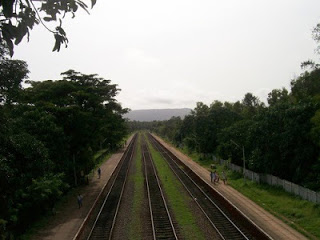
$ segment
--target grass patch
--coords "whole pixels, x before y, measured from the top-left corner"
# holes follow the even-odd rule
[[[305,200],[286,192],[281,188],[272,186],[265,184],[258,184],[249,180],[244,181],[241,175],[229,172],[229,184],[234,188],[246,196],[271,213],[281,219],[289,225],[308,237],[312,238],[310,234],[320,239],[320,208],[319,204],[315,204]]]
[[[98,151],[94,154],[93,159],[95,160],[105,153],[107,150],[108,149],[102,149]]]
[[[138,146],[136,152],[134,162],[136,166],[136,170],[134,174],[130,176],[130,180],[134,181],[134,187],[133,206],[131,210],[131,216],[133,216],[132,222],[133,223],[129,225],[129,233],[130,239],[134,240],[138,240],[143,239],[141,235],[143,226],[142,225],[140,215],[141,217],[140,212],[143,208],[142,204],[144,196],[144,178],[142,170],[142,156],[140,144],[141,140],[141,137],[139,133],[138,137],[137,146]]]
[[[299,197],[289,193],[279,187],[272,186],[265,184],[259,184],[246,179],[245,181],[242,174],[229,170],[224,166],[217,164],[216,163],[217,171],[220,175],[223,170],[226,172],[228,179],[228,184],[263,208],[306,236],[311,239],[320,239],[320,204],[316,204],[302,199]],[[182,149],[177,148],[182,152],[200,165],[209,170],[210,170],[210,166],[214,161],[210,158],[206,158],[201,155],[200,154],[188,151],[186,148]]]
[[[158,174],[165,192],[168,198],[169,203],[174,213],[176,221],[177,221],[180,227],[182,235],[185,237],[183,238],[189,240],[198,239],[205,239],[203,234],[197,225],[194,217],[191,211],[188,206],[187,200],[187,196],[182,193],[183,187],[160,154],[152,147],[150,143],[148,143]]]
[[[110,158],[116,151],[112,151],[114,152],[107,152],[103,153],[104,156],[98,160],[96,160],[95,165],[96,167],[99,166]]]

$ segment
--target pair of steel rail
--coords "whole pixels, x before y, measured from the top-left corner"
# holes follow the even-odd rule
[[[135,152],[137,135],[135,135],[131,141],[120,162],[121,165],[119,170],[114,178],[109,190],[106,196],[95,220],[92,227],[90,232],[86,239],[89,240],[103,239],[107,240],[111,240],[113,235],[113,231],[116,223],[116,219],[118,214],[125,186],[126,183],[130,165]]]
[[[186,190],[208,220],[211,225],[222,239],[231,239],[238,240],[249,239],[246,235],[224,212],[215,202],[209,194],[205,192],[203,188],[193,180],[193,179],[174,159],[172,153],[157,141],[153,136],[149,134],[148,136],[149,140],[155,148],[159,151],[162,156],[167,162],[169,166],[173,172],[182,184]]]
[[[208,221],[217,232],[221,239],[270,239],[253,224],[249,223],[239,223],[242,218],[233,217],[242,215],[232,208],[230,209],[221,203],[221,199],[215,199],[206,185],[195,177],[192,170],[182,165],[178,158],[167,149],[151,135],[148,133],[148,140],[161,154],[177,177],[208,220]],[[173,222],[159,178],[146,142],[143,137],[142,142],[142,151],[145,181],[148,199],[150,215],[150,223],[152,230],[152,239],[179,239],[177,227]],[[129,169],[136,147],[136,138],[135,136],[124,155],[124,161],[121,161],[121,167],[104,201],[91,230],[87,240],[102,239],[112,239],[113,231],[120,206],[123,193],[127,179]]]
[[[156,169],[150,151],[144,138],[142,144],[142,151],[144,167],[144,172],[146,183],[150,214],[154,240],[159,239],[165,239],[176,240],[178,239],[175,227],[166,201]]]
[[[152,230],[152,239],[178,239],[168,208],[160,182],[147,145],[143,138],[142,152],[144,167],[144,173],[149,205],[150,217],[150,223]],[[111,240],[113,237],[113,230],[114,230],[123,194],[127,180],[130,166],[136,147],[136,138],[134,138],[128,148],[128,151],[125,152],[123,161],[121,161],[121,167],[114,180],[97,216],[92,228],[86,240],[106,239]]]

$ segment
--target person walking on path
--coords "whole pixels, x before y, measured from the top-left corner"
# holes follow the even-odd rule
[[[98,173],[98,177],[100,180],[101,174],[101,168],[99,167],[97,171]]]
[[[82,204],[83,196],[81,194],[78,194],[77,199],[77,203],[78,201],[79,210],[82,206]]]
[[[225,172],[223,170],[222,173],[222,179],[224,183],[225,185],[227,181],[227,176]]]
[[[217,183],[218,183],[220,178],[219,177],[218,171],[217,173],[215,170],[215,177],[214,182]]]
[[[211,183],[212,183],[215,178],[215,173],[211,171],[210,173]]]

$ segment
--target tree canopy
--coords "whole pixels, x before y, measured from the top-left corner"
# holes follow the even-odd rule
[[[162,122],[156,121],[151,123],[131,123],[131,130],[140,129],[145,124],[148,130],[153,131],[170,140],[178,146],[190,151],[195,151],[203,155],[215,155],[221,158],[230,160],[231,162],[242,166],[243,162],[241,148],[245,148],[246,162],[246,168],[257,172],[271,174],[315,190],[320,191],[320,78],[320,65],[308,60],[301,65],[306,66],[310,67],[291,81],[291,87],[290,91],[284,88],[280,89],[274,89],[268,94],[267,105],[251,93],[246,93],[242,100],[235,102],[225,102],[215,101],[209,106],[201,102],[197,103],[196,107],[191,113],[183,119],[177,118]],[[319,45],[320,41],[320,23],[313,29],[313,38]]]
[[[235,103],[214,101],[210,106],[199,102],[191,114],[182,119],[178,118],[173,118],[167,121],[147,123],[147,128],[170,140],[178,146],[190,151],[195,151],[201,154],[210,156],[215,155],[241,166],[243,165],[242,146],[245,150],[246,160],[246,168],[257,172],[271,174],[315,190],[320,190],[320,146],[319,142],[320,130],[320,91],[317,82],[320,78],[319,70],[304,73],[292,82],[291,92],[285,89],[275,89],[270,92],[268,98],[269,106],[264,106],[257,97],[250,93],[246,94],[242,100]],[[134,129],[143,127],[135,122],[132,126]]]
[[[4,58],[0,62],[0,161],[0,238],[16,238],[28,228],[31,223],[53,207],[57,199],[72,186],[84,183],[84,176],[88,174],[97,163],[93,155],[102,148],[109,152],[121,145],[123,140],[127,133],[126,124],[122,116],[126,112],[116,100],[116,96],[120,90],[117,85],[95,74],[85,74],[72,70],[64,72],[61,80],[27,81],[29,87],[23,87],[22,82],[27,79],[28,69],[27,63],[23,61]],[[5,234],[1,231],[5,228]]]

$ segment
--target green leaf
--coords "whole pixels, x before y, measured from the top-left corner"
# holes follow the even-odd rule
[[[15,0],[4,0],[3,2],[2,0],[3,13],[6,18],[11,18],[13,15],[13,5]]]
[[[63,27],[62,29],[59,25],[57,28],[56,26],[56,29],[60,35],[65,36],[66,36],[66,34],[64,30],[63,31]]]
[[[93,8],[96,3],[96,0],[91,0],[92,6],[91,8]]]
[[[48,22],[53,20],[53,18],[51,17],[44,17],[43,20]]]
[[[22,40],[24,36],[28,33],[28,29],[26,25],[22,23],[20,23],[17,28],[16,38],[15,43],[15,45],[18,45]]]
[[[60,51],[61,41],[61,36],[58,34],[54,34],[55,39],[55,43],[54,47],[52,51],[58,51],[59,52]]]
[[[78,5],[89,14],[90,14],[88,10],[87,11],[88,6],[83,2],[82,1],[78,1]]]

